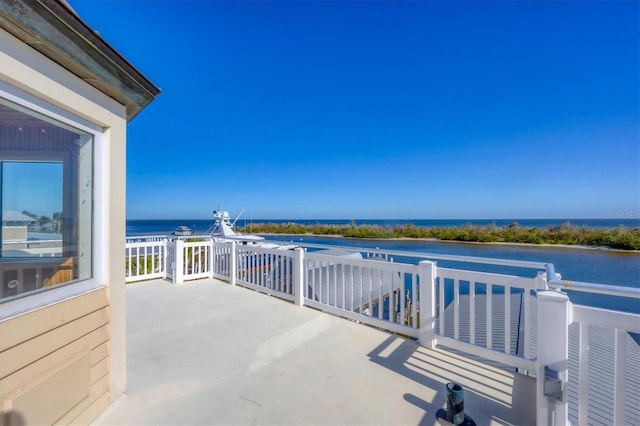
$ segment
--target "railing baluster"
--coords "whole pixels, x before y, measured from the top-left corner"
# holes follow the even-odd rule
[[[423,297],[422,294],[418,297],[418,290],[417,292],[418,284],[417,282],[418,278],[418,274],[414,272],[412,278],[411,304],[412,327],[418,328],[418,313],[417,309],[419,304],[419,297]]]
[[[280,263],[283,259],[277,252],[272,255],[272,262],[269,267],[268,275],[271,279],[273,283],[272,284],[277,290],[277,291],[286,293],[288,287],[286,282],[279,280],[275,279],[277,271],[279,268]]]
[[[340,307],[339,298],[340,294],[339,279],[340,278],[338,272],[339,264],[335,263],[333,267],[334,277],[334,281],[333,279],[335,289],[334,290],[334,305],[337,309],[338,308]]]
[[[196,270],[196,251],[197,247],[196,246],[192,246],[191,249],[191,273],[193,273],[200,272]]]
[[[511,290],[510,286],[504,286],[504,308],[505,312],[504,319],[504,331],[505,335],[504,340],[504,353],[509,354],[511,351],[511,329],[510,325],[511,321]]]
[[[522,338],[524,342],[524,355],[525,359],[532,359],[531,350],[531,329],[530,310],[531,292],[528,288],[524,292],[524,297],[523,316],[522,320],[524,324]]]
[[[320,296],[319,300],[323,303],[328,303],[328,298],[326,297],[325,284],[325,277],[327,274],[325,270],[325,263],[324,261],[320,261],[320,266],[318,270],[319,274],[319,281],[318,283],[320,291]]]
[[[341,265],[342,289],[342,309],[346,309],[346,280],[345,265],[343,264]]]
[[[363,267],[358,267],[358,273],[360,285],[360,300],[359,311],[362,315],[364,312],[364,304],[365,306],[364,299],[364,287],[363,289],[364,283]]]
[[[368,287],[368,300],[369,316],[373,317],[373,280],[374,282],[373,272],[372,268],[367,268],[368,274],[367,274],[369,279],[368,280],[369,284]]]
[[[614,402],[613,419],[612,424],[616,425],[621,424],[625,424],[624,407],[624,403],[626,387],[625,379],[626,373],[625,340],[626,342],[626,331],[619,329],[615,329],[615,346],[614,379]]]
[[[273,267],[273,263],[275,256],[271,253],[265,253],[265,263],[262,274],[264,283],[266,287],[275,291],[280,291],[279,287],[277,282],[270,280],[270,274]]]
[[[400,324],[405,325],[406,323],[406,295],[405,290],[406,292],[404,281],[406,278],[404,274],[401,274],[402,279],[400,284],[401,284],[399,297],[400,313]]]
[[[579,323],[579,350],[578,359],[579,367],[578,378],[579,382],[578,403],[578,424],[587,424],[588,418],[588,385],[589,349],[589,329],[588,325],[584,323]]]
[[[459,279],[454,279],[454,302],[453,300],[454,306],[454,339],[459,341],[459,304],[460,298],[459,283]]]
[[[445,326],[444,309],[445,299],[444,295],[445,291],[445,277],[439,277],[439,310],[438,308],[439,314],[439,334],[443,336],[445,335],[445,329],[444,331]]]
[[[278,270],[278,274],[284,274],[284,278],[279,280],[282,286],[283,292],[293,295],[295,293],[293,288],[295,283],[289,278],[292,277],[295,272],[293,261],[295,260],[287,256],[283,255],[279,255],[278,260],[279,258],[276,268]]]
[[[295,280],[294,278],[296,269],[294,264],[296,257],[294,256],[290,257],[288,256],[283,257],[285,264],[288,269],[288,271],[285,278],[288,284],[288,293],[293,294],[295,293]]]
[[[323,278],[322,283],[323,299],[323,303],[330,305],[330,266],[329,262],[325,262],[321,262],[322,266],[322,274]]]
[[[475,285],[475,281],[469,281],[469,318],[470,316],[469,323],[469,340],[470,344],[475,344],[475,308],[476,298]]]
[[[277,253],[267,254],[269,261],[267,271],[267,282],[271,281],[270,286],[274,289],[279,292],[283,292],[286,288],[286,284],[275,279],[275,270],[277,268],[279,257]]]
[[[132,276],[132,271],[131,273],[132,265],[132,248],[127,248],[126,250],[128,262],[127,269],[128,269],[127,276]]]
[[[269,260],[268,254],[260,252],[261,265],[259,271],[259,278],[260,286],[266,289],[273,290],[272,284],[268,282],[265,272],[267,268]]]
[[[383,277],[382,272],[380,269],[376,269],[377,275],[379,277],[378,292],[379,290],[378,299],[378,319],[383,319],[384,313],[384,296]]]
[[[136,250],[136,262],[135,271],[135,275],[138,276],[140,275],[140,248],[142,247],[137,247]]]
[[[315,282],[317,288],[314,290],[317,292],[316,297],[319,302],[323,303],[323,281],[322,261],[316,261],[318,260],[314,261],[316,272],[316,278]]]
[[[259,286],[259,269],[260,261],[259,254],[258,254],[254,252],[253,253],[249,255],[253,258],[254,264],[253,272],[252,283]]]
[[[259,278],[260,258],[259,253],[253,252],[254,253],[250,254],[254,259],[253,277],[252,282],[255,285],[259,286],[260,284]]]
[[[486,346],[488,349],[492,349],[492,340],[493,342],[492,333],[492,323],[493,319],[492,310],[492,284],[488,282],[486,285]]]
[[[349,268],[349,275],[350,281],[349,279],[350,285],[349,310],[353,312],[354,310],[354,296],[354,267],[352,264]]]
[[[284,269],[285,276],[284,281],[286,285],[286,289],[287,294],[294,294],[294,282],[293,277],[295,269],[293,264],[295,257],[284,256],[281,256],[281,261],[284,262]]]
[[[314,296],[318,302],[323,302],[322,297],[322,262],[314,259],[314,277],[315,275],[314,284]]]
[[[317,288],[316,272],[317,266],[317,262],[315,259],[310,261],[306,260],[312,264],[311,271],[312,281],[311,279],[312,287],[310,290],[313,293],[308,297],[313,300],[315,300],[313,299],[320,301],[319,297],[318,296],[319,292]]]
[[[391,280],[389,280],[389,290],[387,294],[388,294],[388,307],[387,305],[388,313],[388,317],[390,322],[395,322],[394,316],[393,314],[394,298],[395,294],[393,285],[394,281],[393,282],[395,274],[391,273]]]

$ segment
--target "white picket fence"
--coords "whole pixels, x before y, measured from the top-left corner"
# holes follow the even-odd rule
[[[167,278],[166,272],[167,268],[167,247],[169,243],[167,239],[156,239],[154,238],[149,241],[129,239],[126,244],[125,254],[126,258],[126,282],[132,282],[150,279]]]
[[[638,387],[638,346],[627,333],[640,333],[640,315],[571,304],[567,295],[555,289],[567,285],[567,281],[558,281],[552,264],[400,252],[382,253],[378,250],[343,248],[363,255],[355,257],[302,249],[286,250],[236,242],[221,242],[206,238],[190,241],[155,238],[145,241],[138,239],[127,242],[127,282],[160,278],[168,279],[177,284],[201,278],[215,278],[339,316],[418,339],[426,347],[446,346],[538,378],[536,402],[538,424],[566,424],[569,418],[580,423],[640,423]],[[528,277],[473,271],[473,264],[488,264],[529,268],[535,271]],[[640,298],[640,290],[572,282],[572,290],[605,291],[625,297]],[[592,389],[602,385],[593,374],[604,365],[614,365],[610,395],[601,395]],[[614,341],[606,354],[596,351],[594,328],[608,331]],[[456,261],[470,269],[439,268],[436,262],[441,260]],[[423,258],[414,264],[394,262],[392,256]],[[570,338],[570,330],[579,327],[579,336]],[[309,244],[308,249],[320,248]]]

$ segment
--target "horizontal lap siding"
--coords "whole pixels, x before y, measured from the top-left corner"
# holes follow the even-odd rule
[[[82,295],[0,322],[0,408],[3,414],[0,418],[0,425],[8,424],[18,418],[25,424],[42,423],[59,424],[88,423],[95,419],[109,405],[109,314],[107,288],[101,288]],[[35,399],[48,386],[55,386],[53,394],[60,393],[59,402],[50,407],[29,399],[32,394]],[[65,389],[66,375],[74,373],[74,389]],[[11,407],[34,407],[21,412]]]

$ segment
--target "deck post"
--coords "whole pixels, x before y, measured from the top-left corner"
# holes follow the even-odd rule
[[[436,291],[435,287],[436,269],[436,263],[429,261],[420,261],[419,264],[419,331],[418,336],[420,345],[429,348],[435,348],[436,344],[435,328],[436,314]],[[415,294],[413,296],[415,301]]]
[[[167,238],[162,239],[161,253],[163,266],[162,264],[163,278],[165,280],[169,278],[169,260],[168,251],[169,253],[168,245],[169,243]]]
[[[236,274],[237,268],[237,254],[236,245],[237,247],[236,241],[231,241],[230,251],[230,255],[229,276],[229,281],[232,286],[236,286],[237,272]]]
[[[568,332],[571,321],[570,316],[570,302],[568,296],[564,293],[553,291],[537,291],[537,376],[536,405],[537,425],[569,425],[568,416],[567,384],[568,380]]]
[[[215,270],[215,246],[213,238],[212,237],[209,241],[209,247],[208,266],[209,278],[213,279],[214,278]]]
[[[175,251],[176,249],[175,258],[175,264],[173,282],[175,284],[180,284],[184,283],[184,241],[181,239],[175,239]]]
[[[304,306],[304,278],[303,274],[304,266],[304,251],[302,247],[297,247],[294,249],[293,264],[293,276],[294,290],[295,304],[299,306]]]

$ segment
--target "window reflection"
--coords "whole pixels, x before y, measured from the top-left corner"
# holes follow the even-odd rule
[[[91,277],[92,253],[93,141],[91,135],[9,102],[0,98],[0,217],[2,224],[0,231],[0,301],[59,285],[73,282]]]
[[[0,162],[2,189],[2,257],[62,257],[62,201],[63,197],[62,186],[62,163],[28,162]]]

